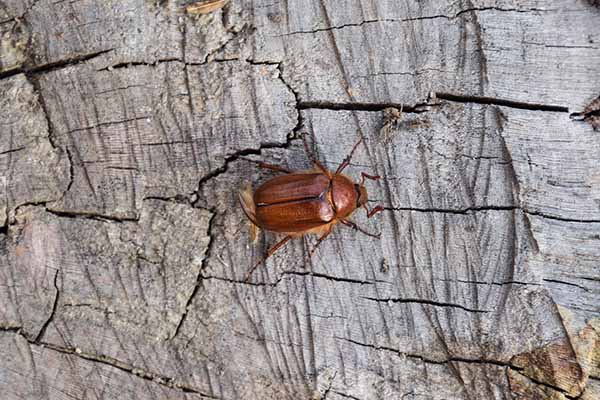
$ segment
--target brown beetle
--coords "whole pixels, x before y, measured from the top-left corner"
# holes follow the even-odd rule
[[[317,247],[331,232],[333,228],[338,222],[378,239],[380,235],[374,235],[365,231],[347,219],[357,208],[363,207],[367,213],[368,219],[383,209],[380,205],[369,211],[366,206],[368,195],[364,183],[365,178],[376,180],[381,178],[361,172],[362,178],[360,184],[355,183],[341,172],[350,164],[351,156],[362,141],[362,137],[333,174],[317,160],[310,157],[306,141],[303,135],[305,150],[315,168],[305,171],[291,171],[276,165],[258,162],[260,167],[280,172],[285,174],[271,179],[258,187],[253,194],[250,185],[239,193],[240,202],[245,213],[251,222],[255,234],[257,228],[287,234],[284,238],[269,249],[264,258],[252,267],[246,277],[246,281],[259,264],[273,254],[291,239],[310,233],[321,235],[310,253],[311,255]]]

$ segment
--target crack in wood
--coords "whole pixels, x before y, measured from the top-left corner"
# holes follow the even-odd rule
[[[19,152],[26,149],[26,147],[20,147],[18,148],[11,149],[4,151],[0,152],[0,156],[17,152]]]
[[[286,275],[291,275],[308,277],[315,278],[320,278],[338,282],[350,283],[362,285],[371,285],[375,284],[380,281],[367,281],[349,278],[333,276],[325,274],[315,272],[305,271],[301,272],[297,271],[284,271],[281,278],[276,282],[279,282]],[[382,282],[389,283],[384,281]]]
[[[298,102],[298,109],[302,110],[307,109],[321,109],[337,111],[337,110],[352,111],[370,111],[377,112],[382,111],[388,108],[394,108],[407,113],[422,113],[428,111],[430,106],[435,106],[435,104],[421,103],[415,105],[411,105],[391,102],[376,103],[356,102],[336,102],[320,100],[315,100],[313,101],[302,101]]]
[[[363,400],[359,398],[352,395],[351,395],[338,391],[332,389],[331,392],[336,394],[339,396],[353,400]]]
[[[243,280],[234,279],[218,276],[206,275],[202,275],[202,280],[212,280],[212,279],[230,283],[246,285],[260,287],[266,287],[264,286],[273,287],[275,286],[280,282],[278,281],[274,283],[262,282],[255,282]]]
[[[434,278],[435,281],[455,283],[461,283],[481,285],[494,285],[498,286],[511,285],[515,284],[516,285],[523,285],[540,286],[541,284],[533,282],[509,281],[502,282],[488,281],[465,280],[461,279],[446,279]]]
[[[479,206],[477,207],[468,207],[460,209],[432,208],[403,207],[384,207],[385,210],[390,211],[410,211],[426,213],[437,213],[452,214],[467,215],[479,212],[494,211],[513,211],[521,208],[514,206]]]
[[[279,79],[284,85],[292,94],[294,97],[296,105],[297,121],[295,126],[292,130],[288,136],[288,140],[299,136],[301,130],[304,124],[302,113],[299,111],[301,110],[300,106],[301,102],[299,93],[285,80],[284,75],[284,71],[283,64],[281,61],[276,63],[276,67],[279,72],[278,77]],[[251,63],[255,63],[253,60]]]
[[[53,281],[53,285],[55,289],[55,294],[51,312],[49,317],[44,323],[41,328],[38,334],[33,341],[36,343],[40,343],[47,329],[47,328],[54,318],[57,308],[60,294],[60,290],[58,287],[57,283],[59,272],[59,270],[55,270],[55,273]]]
[[[440,14],[406,18],[382,18],[366,20],[359,22],[313,29],[304,31],[305,30],[294,31],[279,35],[273,37],[280,37],[291,36],[301,34],[313,34],[321,32],[328,32],[336,30],[339,30],[350,27],[360,27],[364,25],[389,22],[396,23],[401,23],[428,20],[439,19],[453,20],[466,13],[473,12],[483,12],[487,11],[510,12],[520,13],[537,12],[542,12],[555,11],[555,9],[543,9],[537,8],[523,9],[509,8],[491,7],[473,7],[462,10],[452,15]]]
[[[524,368],[513,365],[509,362],[499,360],[485,359],[476,359],[452,356],[441,360],[432,359],[420,354],[404,352],[397,349],[386,346],[381,346],[362,342],[334,335],[333,338],[339,340],[363,347],[370,348],[379,351],[386,351],[394,353],[401,357],[404,357],[419,360],[424,363],[440,365],[443,365],[455,363],[461,363],[487,365],[491,365],[512,370],[525,377],[535,384],[557,391],[569,399],[575,399],[576,397],[570,396],[566,390],[551,384],[534,379],[529,376],[524,374]]]
[[[76,211],[68,210],[70,211],[47,208],[45,207],[45,211],[58,217],[76,219],[90,219],[108,223],[109,222],[116,222],[120,223],[127,222],[135,222],[139,221],[139,217],[134,217],[118,216],[103,214],[91,211]],[[45,206],[47,205],[45,201],[44,203]]]
[[[88,61],[115,50],[113,48],[78,55],[64,59],[51,62],[30,67],[23,67],[0,73],[0,80],[8,78],[23,73],[28,75],[35,74],[41,74],[53,71]]]
[[[136,376],[142,379],[156,383],[160,385],[164,386],[187,393],[197,394],[209,399],[221,400],[221,398],[210,394],[205,393],[195,387],[179,382],[177,378],[169,377],[154,373],[146,370],[126,363],[118,359],[104,355],[98,355],[81,351],[79,348],[61,346],[51,343],[43,342],[30,339],[27,334],[22,331],[18,332],[12,330],[8,331],[23,337],[28,342],[30,346],[36,346],[55,351],[64,354],[70,355],[118,369]]]
[[[400,303],[417,304],[428,305],[436,307],[445,307],[462,309],[462,310],[473,313],[490,313],[491,311],[486,310],[472,309],[459,304],[453,303],[448,303],[425,299],[413,298],[377,298],[362,296],[359,297],[366,300],[377,302],[388,303]]]
[[[402,357],[416,359],[429,364],[443,365],[456,362],[460,362],[474,364],[492,365],[496,366],[509,368],[517,370],[521,370],[520,367],[513,366],[508,362],[498,360],[486,359],[473,359],[462,357],[457,357],[453,356],[440,360],[432,359],[420,354],[405,352],[387,346],[383,346],[366,343],[361,342],[343,337],[335,336],[334,334],[333,338],[339,340],[363,347],[370,348],[379,351],[386,351],[394,353]]]
[[[537,211],[532,211],[520,206],[486,206],[468,207],[460,209],[430,208],[406,207],[389,207],[387,206],[383,208],[388,211],[410,211],[426,213],[441,213],[448,214],[469,215],[477,212],[496,211],[510,211],[521,210],[524,214],[536,216],[547,219],[558,220],[558,221],[580,223],[588,223],[592,224],[596,223],[600,223],[600,219],[586,219],[562,217]]]
[[[511,365],[509,368],[520,375],[524,377],[535,384],[550,389],[559,393],[568,399],[577,399],[581,396],[574,396],[570,395],[567,391],[557,386],[535,379],[528,375],[524,374],[522,368],[516,367]]]
[[[188,310],[200,287],[203,280],[203,272],[212,253],[213,247],[215,243],[215,235],[213,232],[215,220],[217,213],[215,210],[206,210],[212,213],[208,223],[207,233],[209,237],[209,241],[196,278],[196,282],[193,290],[186,302],[183,313],[177,325],[173,334],[169,339],[170,340],[174,339],[178,334],[188,315]]]
[[[566,285],[578,288],[587,292],[591,292],[589,291],[591,290],[585,287],[584,286],[569,282],[553,279],[543,278],[543,281],[546,282],[554,283],[562,285]]]
[[[143,116],[126,119],[122,120],[102,122],[95,125],[91,125],[73,129],[66,132],[66,134],[71,134],[77,132],[86,131],[98,128],[115,125],[128,123],[130,122],[134,122],[142,120],[151,120],[153,117],[153,115],[146,115],[148,116]],[[145,144],[143,143],[139,145],[152,145],[150,144]]]
[[[199,179],[198,188],[193,194],[197,196],[203,185],[208,181],[218,176],[227,172],[229,167],[229,164],[243,158],[243,156],[250,155],[260,155],[264,149],[272,149],[277,148],[282,149],[286,149],[291,146],[291,142],[295,140],[295,137],[288,136],[285,143],[261,143],[258,148],[252,148],[239,150],[226,157],[224,163],[219,167],[211,171]]]
[[[568,113],[569,111],[568,107],[556,105],[549,105],[538,103],[532,103],[516,101],[486,96],[484,96],[439,92],[435,92],[433,95],[438,99],[462,103],[468,103],[485,104],[510,107],[512,108],[536,111],[561,112]]]
[[[592,224],[596,223],[600,223],[600,219],[591,219],[571,218],[554,215],[549,214],[538,211],[533,211],[522,209],[525,214],[531,215],[554,220],[566,222],[583,223],[588,223]]]

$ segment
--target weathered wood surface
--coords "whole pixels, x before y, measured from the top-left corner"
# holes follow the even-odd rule
[[[587,121],[570,116],[583,111],[600,93],[600,9],[595,1],[253,1],[232,0],[223,8],[207,15],[186,15],[184,1],[89,1],[3,0],[0,7],[0,393],[6,399],[202,399],[326,398],[330,399],[597,399],[600,393],[600,134]],[[250,283],[241,282],[247,270],[277,237],[266,233],[255,247],[249,244],[248,227],[236,200],[237,188],[269,177],[244,158],[258,158],[300,169],[308,165],[298,133],[310,131],[315,153],[333,169],[361,136],[365,139],[348,171],[355,177],[363,170],[383,176],[383,181],[369,184],[372,205],[382,203],[387,210],[368,222],[361,211],[354,219],[370,230],[383,232],[379,241],[340,227],[307,262],[314,238],[293,241],[258,270]]]

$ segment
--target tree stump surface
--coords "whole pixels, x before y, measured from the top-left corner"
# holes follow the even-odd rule
[[[600,4],[590,0],[370,1],[231,1],[209,14],[186,14],[186,1],[131,0],[97,1],[3,0],[0,4],[0,392],[5,399],[529,399],[600,399],[600,133],[597,129],[600,88]],[[237,191],[250,183],[255,187],[274,173],[257,169],[251,158],[302,170],[310,166],[299,137],[309,131],[312,150],[331,170],[336,168],[360,137],[364,139],[346,173],[358,180],[361,171],[382,176],[379,182],[367,182],[371,207],[382,203],[386,210],[369,220],[361,209],[352,218],[367,230],[381,233],[381,241],[340,226],[308,259],[315,237],[293,240],[244,282],[245,273],[280,236],[262,232],[257,244],[250,243],[248,223],[237,201]]]

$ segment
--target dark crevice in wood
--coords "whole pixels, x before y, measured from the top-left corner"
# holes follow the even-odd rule
[[[204,59],[201,64],[206,64],[212,60],[216,54],[225,49],[229,44],[235,40],[240,36],[249,36],[251,32],[255,29],[252,25],[244,24],[239,31],[233,31],[227,27],[227,32],[232,34],[232,36],[222,44],[215,49],[209,52]]]
[[[287,136],[285,143],[261,143],[258,149],[253,148],[240,150],[226,157],[223,165],[211,171],[200,179],[198,185],[198,189],[191,195],[196,195],[197,200],[194,205],[197,205],[200,198],[198,195],[202,187],[207,181],[227,172],[230,163],[236,161],[240,158],[247,155],[260,155],[263,149],[277,148],[286,149],[290,147],[292,141],[296,139],[299,135],[299,131],[302,129],[303,123],[302,116],[299,110],[299,94],[283,79],[283,68],[280,62],[258,62],[251,60],[244,60],[254,65],[259,65],[263,64],[270,65],[276,65],[279,72],[278,77],[281,81],[293,95],[296,100],[297,122],[295,126]]]
[[[418,354],[404,352],[390,347],[375,345],[337,336],[334,336],[334,339],[345,341],[352,344],[372,349],[392,352],[402,357],[416,359],[429,364],[444,365],[449,363],[458,362],[468,363],[472,364],[493,365],[500,367],[509,368],[517,370],[522,370],[522,368],[514,366],[507,362],[497,360],[485,359],[472,359],[460,357],[451,357],[441,360],[430,359],[425,356]]]
[[[591,281],[595,281],[600,282],[600,276],[596,277],[592,276],[576,276],[577,278]]]
[[[23,67],[0,73],[0,80],[14,76],[23,73],[28,75],[45,73],[60,69],[87,61],[112,51],[115,49],[109,49],[79,55],[65,59],[30,67]]]
[[[53,285],[55,289],[55,294],[52,309],[49,317],[44,323],[41,328],[38,334],[34,340],[35,343],[39,343],[43,337],[47,329],[47,328],[54,318],[56,311],[59,299],[60,294],[60,290],[58,287],[57,282],[59,273],[56,269],[53,281]]]
[[[360,22],[354,23],[342,24],[342,25],[326,27],[322,28],[318,28],[310,30],[298,31],[294,31],[279,35],[277,37],[282,37],[295,35],[302,34],[313,34],[321,32],[326,32],[343,29],[349,27],[359,27],[368,24],[386,22],[403,22],[403,19],[381,18],[383,19],[379,19],[365,20]]]
[[[265,65],[274,66],[278,67],[278,68],[281,74],[282,71],[281,67],[281,61],[269,61],[271,60],[256,61],[252,59],[249,58],[245,60],[245,61],[250,64],[255,65]],[[213,60],[216,62],[224,62],[234,60],[234,59],[224,59],[220,60]],[[295,91],[285,82],[283,83],[293,92]]]
[[[40,202],[29,202],[23,203],[15,207],[14,214],[18,214],[20,208],[28,206],[44,206],[45,211],[57,217],[75,219],[89,219],[107,223],[110,222],[116,222],[120,223],[127,222],[135,222],[139,221],[139,217],[119,217],[112,215],[108,215],[95,212],[63,210],[48,208],[48,204],[53,201],[42,201]],[[186,203],[191,204],[188,200]]]
[[[306,276],[316,278],[320,278],[338,282],[350,283],[362,285],[371,285],[377,283],[374,281],[367,281],[355,279],[340,277],[319,273],[307,271],[300,272],[298,271],[283,271],[282,274],[282,278],[278,279],[280,280],[286,275]]]
[[[187,300],[182,314],[173,334],[170,339],[171,340],[177,336],[188,315],[188,310],[192,303],[203,281],[203,276],[202,274],[212,253],[215,242],[215,236],[214,232],[215,220],[217,214],[215,210],[207,210],[212,213],[208,223],[207,231],[209,238],[206,251],[202,260],[196,279],[195,285],[190,295]]]
[[[449,101],[464,103],[489,104],[492,105],[503,106],[520,109],[539,111],[564,112],[568,113],[569,111],[568,107],[555,105],[548,105],[536,103],[529,103],[509,100],[485,96],[478,96],[472,95],[437,92],[434,94],[437,99],[441,99]]]
[[[222,174],[227,172],[230,163],[234,162],[246,155],[260,155],[264,149],[275,149],[273,148],[288,149],[291,143],[296,138],[289,135],[285,143],[263,143],[257,148],[244,149],[237,151],[229,156],[225,157],[225,162],[219,167],[211,171],[200,179],[198,185],[198,189],[193,193],[198,196],[198,194],[204,184],[208,181]],[[196,201],[195,206],[198,205],[198,201]]]
[[[20,148],[11,149],[1,152],[0,151],[0,156],[3,155],[18,152],[26,149],[26,147],[18,147]]]
[[[511,365],[509,368],[513,370],[517,373],[524,377],[535,384],[552,390],[562,394],[565,398],[570,399],[576,399],[581,396],[574,396],[570,395],[567,391],[559,387],[552,384],[541,381],[535,379],[530,376],[523,373],[523,369]]]
[[[20,326],[0,326],[0,332],[7,332],[18,333],[16,334],[22,335],[22,329],[24,329]]]
[[[271,283],[267,282],[256,282],[240,280],[217,276],[203,276],[204,279],[214,279],[237,284],[241,284],[253,286],[265,286],[272,287],[276,286],[284,279],[288,276],[297,276],[319,278],[333,281],[363,285],[371,285],[379,282],[384,283],[389,283],[385,281],[366,281],[348,278],[338,277],[319,273],[311,272],[289,271],[284,271],[276,281]]]
[[[252,31],[252,26],[244,25],[239,32],[233,32],[233,36],[226,41],[221,45],[207,54],[204,60],[197,62],[186,61],[184,52],[183,59],[179,57],[172,57],[156,60],[151,62],[143,61],[125,61],[99,69],[97,71],[110,71],[116,69],[126,68],[138,66],[144,66],[155,67],[161,63],[176,62],[182,63],[186,66],[200,66],[208,64],[210,62],[216,62],[239,61],[239,59],[212,59],[215,55],[227,47],[230,43],[238,38],[238,37]],[[186,51],[184,47],[182,51]]]
[[[583,219],[562,217],[539,212],[540,211],[531,211],[522,207],[514,206],[480,206],[478,207],[469,207],[462,209],[427,208],[407,207],[384,207],[385,210],[390,211],[411,211],[427,213],[444,213],[451,214],[468,215],[475,212],[498,211],[508,211],[521,210],[528,215],[532,215],[544,218],[566,222],[585,223],[600,223],[600,219]]]
[[[552,11],[554,10],[533,8],[529,9],[519,9],[495,7],[472,7],[460,11],[452,15],[440,14],[406,18],[386,18],[366,20],[355,23],[349,23],[340,25],[301,31],[293,31],[277,36],[282,37],[303,34],[313,34],[321,32],[326,32],[343,29],[349,27],[358,27],[369,24],[386,22],[399,23],[429,20],[440,19],[453,20],[466,13],[473,12],[483,12],[487,11],[510,12],[520,13],[537,12],[543,12]]]
[[[129,171],[133,171],[138,172],[140,171],[140,169],[136,167],[132,167],[116,166],[105,166],[107,167],[103,167],[107,170]]]
[[[50,209],[46,207],[47,212],[56,216],[64,218],[79,219],[90,219],[99,221],[104,222],[136,222],[140,219],[136,217],[120,217],[93,212],[83,211],[68,211],[64,210]]]
[[[55,141],[54,129],[49,116],[48,109],[42,89],[38,78],[29,74],[26,74],[27,79],[31,84],[37,94],[37,99],[40,106],[43,112],[47,125],[48,135],[48,139],[53,149],[60,149],[57,145]]]
[[[51,120],[41,85],[40,85],[38,77],[30,74],[26,74],[28,80],[34,88],[38,96],[37,97],[38,102],[43,112],[47,124],[48,134],[47,138],[53,149],[58,150],[62,155],[63,149],[66,154],[69,165],[69,169],[70,173],[69,177],[69,181],[59,200],[63,200],[71,188],[74,180],[74,167],[72,155],[68,147],[63,148],[58,145],[55,134],[54,127]]]
[[[540,286],[540,284],[532,282],[510,281],[501,282],[487,281],[466,280],[458,279],[442,279],[436,278],[435,281],[455,283],[475,284],[478,285],[493,285],[498,286],[511,285],[515,284],[516,285],[523,285]]]
[[[46,210],[47,203],[49,202],[45,201],[40,201],[38,202],[32,201],[30,202],[26,202],[18,205],[14,207],[13,215],[16,217],[19,213],[19,211],[22,207],[26,207],[30,206],[32,207],[43,206]],[[17,221],[14,221],[14,218],[9,217],[8,225],[15,225]]]
[[[313,101],[301,101],[297,104],[299,109],[319,109],[336,110],[359,111],[371,111],[375,112],[382,111],[387,108],[395,108],[407,113],[423,113],[428,111],[431,107],[436,105],[435,102],[412,105],[388,102],[384,103],[346,102],[335,102],[319,100]],[[512,108],[540,111],[565,112],[569,112],[568,107],[553,105],[549,105],[521,102],[483,96],[465,95],[445,93],[435,93],[435,98],[454,102],[484,104],[511,107]]]
[[[212,279],[230,283],[247,285],[261,287],[267,286],[269,287],[273,287],[275,286],[280,282],[278,281],[274,283],[268,283],[254,282],[247,280],[240,280],[228,278],[217,276],[210,276],[204,275],[203,274],[202,279],[208,280]]]
[[[336,394],[337,395],[342,397],[345,398],[353,400],[363,400],[359,398],[352,395],[348,394],[338,391],[332,389],[331,392]]]
[[[525,13],[536,12],[543,12],[552,11],[554,10],[547,9],[531,8],[527,9],[505,8],[491,6],[487,7],[473,7],[462,10],[453,15],[449,16],[445,15],[436,15],[419,17],[403,19],[404,22],[409,21],[423,20],[432,19],[436,19],[440,18],[452,20],[457,18],[465,13],[476,12],[494,11],[503,12]]]
[[[475,212],[496,211],[513,211],[519,209],[519,207],[513,206],[482,206],[478,207],[469,207],[462,209],[427,208],[407,207],[384,207],[385,210],[392,211],[411,211],[427,213],[442,213],[453,214],[466,215],[471,214]]]
[[[301,105],[300,97],[299,93],[284,79],[284,72],[282,62],[278,62],[276,65],[279,72],[278,77],[280,80],[292,94],[294,97],[296,105],[297,121],[295,126],[292,130],[288,136],[288,144],[291,139],[299,137],[301,131],[304,125],[303,117],[301,112],[300,103]]]
[[[97,355],[83,352],[77,348],[59,346],[52,343],[34,341],[27,337],[29,336],[21,331],[16,331],[12,329],[7,331],[14,332],[21,336],[32,346],[37,346],[55,351],[61,353],[81,358],[93,362],[95,362],[109,366],[131,374],[148,381],[177,390],[188,393],[197,394],[206,398],[211,399],[220,400],[220,398],[203,392],[191,386],[177,382],[177,378],[162,376],[128,364],[115,358],[103,355]]]
[[[162,142],[160,142],[140,143],[139,146],[143,147],[162,146],[168,146],[182,144],[189,144],[198,142],[202,140],[203,139],[197,138],[199,139],[187,140],[178,140]]]
[[[151,114],[146,116],[135,117],[127,119],[114,121],[110,121],[99,123],[96,125],[92,125],[74,129],[67,131],[67,134],[70,134],[83,131],[87,131],[93,129],[109,126],[120,124],[124,124],[130,122],[134,122],[142,120],[150,120],[154,117]],[[152,145],[150,144],[140,144],[143,145]]]
[[[373,103],[351,102],[342,102],[344,103],[325,101],[300,101],[297,108],[301,110],[306,109],[320,109],[333,110],[362,111],[367,111],[378,112],[388,108],[395,108],[407,113],[422,113],[428,110],[429,105],[425,104],[418,104],[414,106],[404,104],[387,102],[385,103]]]
[[[171,57],[171,58],[158,59],[152,62],[136,61],[130,61],[122,62],[102,68],[97,70],[98,72],[103,71],[110,71],[115,69],[130,68],[130,67],[143,66],[155,67],[162,63],[174,62],[178,62],[182,63],[186,65],[203,65],[200,63],[186,63],[180,58]]]
[[[544,278],[543,281],[546,282],[554,283],[564,285],[572,286],[588,292],[590,291],[589,289],[583,286],[573,283],[563,281],[554,279],[550,279]]]
[[[523,212],[529,215],[538,216],[543,218],[566,222],[585,223],[600,223],[600,219],[588,219],[570,218],[553,215],[548,214],[537,211],[531,211],[523,209]]]
[[[468,312],[477,313],[488,313],[491,311],[485,310],[473,309],[465,307],[459,304],[451,303],[447,303],[424,299],[412,298],[377,298],[361,296],[360,298],[367,300],[376,302],[389,303],[400,303],[417,304],[428,305],[436,307],[445,307],[456,308],[461,309]]]
[[[356,345],[373,349],[379,351],[387,351],[392,352],[402,357],[420,360],[425,363],[441,365],[452,363],[461,363],[487,365],[491,365],[512,370],[520,374],[530,380],[535,384],[549,388],[562,394],[567,398],[571,399],[575,399],[575,397],[569,395],[568,392],[561,388],[545,382],[534,379],[523,373],[524,368],[513,365],[509,362],[487,359],[474,359],[454,356],[441,360],[437,360],[431,359],[419,354],[409,353],[400,351],[400,350],[389,347],[376,345],[365,343],[342,337],[334,336],[335,339],[345,341]]]
[[[72,154],[68,147],[65,147],[65,151],[67,155],[68,161],[69,159],[69,181],[65,190],[61,198],[62,199],[65,197],[70,190],[73,184],[75,175],[74,172],[74,163]]]
[[[181,194],[177,194],[173,196],[148,196],[143,198],[142,201],[155,200],[167,202],[171,202],[180,204],[193,205],[191,199],[185,195]]]

